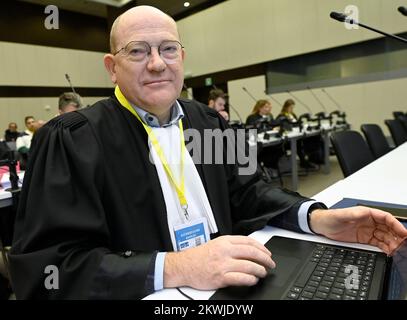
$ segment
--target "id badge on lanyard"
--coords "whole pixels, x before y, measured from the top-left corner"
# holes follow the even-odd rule
[[[188,208],[187,200],[185,194],[184,158],[185,146],[182,121],[179,120],[180,141],[181,151],[181,176],[179,184],[175,179],[162,149],[152,129],[143,122],[138,114],[136,113],[122,93],[119,87],[117,85],[115,89],[115,94],[119,102],[137,118],[143,126],[162,164],[170,182],[171,182],[176,191],[181,207],[184,212],[187,222],[183,224],[174,227],[174,233],[176,241],[177,251],[181,251],[198,246],[209,241],[209,232],[208,223],[206,217],[202,217],[189,221]]]
[[[182,251],[187,249],[196,247],[209,241],[209,232],[207,220],[204,216],[193,220],[180,225],[174,227],[174,232],[176,243],[177,248],[175,249],[178,251]]]

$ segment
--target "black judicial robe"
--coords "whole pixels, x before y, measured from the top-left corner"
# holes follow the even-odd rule
[[[141,298],[153,291],[154,262],[157,251],[173,251],[166,216],[166,208],[156,169],[150,161],[147,134],[137,119],[127,110],[120,105],[114,96],[83,110],[62,115],[50,121],[36,133],[32,144],[30,161],[25,177],[16,220],[14,239],[10,257],[12,283],[17,299],[118,299]],[[299,205],[307,199],[296,193],[271,187],[261,180],[259,173],[248,176],[237,175],[237,165],[219,164],[196,164],[214,214],[219,231],[215,236],[230,234],[246,234],[263,227],[268,223],[299,231],[297,213]],[[184,128],[195,128],[203,135],[203,129],[227,129],[227,123],[212,109],[193,101],[179,100],[185,114],[183,121]],[[58,289],[46,289],[45,281],[52,273],[44,273],[48,264],[58,267]]]

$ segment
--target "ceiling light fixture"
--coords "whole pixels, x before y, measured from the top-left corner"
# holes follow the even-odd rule
[[[184,2],[184,7],[189,7],[190,6],[190,2]]]

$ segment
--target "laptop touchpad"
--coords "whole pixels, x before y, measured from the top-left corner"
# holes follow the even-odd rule
[[[268,281],[272,282],[272,287],[285,287],[288,280],[292,281],[291,277],[293,273],[296,269],[301,260],[288,256],[274,255],[272,257],[276,264],[276,268],[269,271],[268,277],[260,281]]]

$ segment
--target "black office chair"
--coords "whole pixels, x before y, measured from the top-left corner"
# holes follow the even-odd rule
[[[402,124],[401,121],[397,120],[385,120],[385,123],[389,129],[390,132],[394,142],[397,147],[407,141],[407,133]]]
[[[391,149],[382,130],[379,125],[375,124],[362,124],[361,129],[371,150],[373,155],[376,159],[391,151]]]
[[[394,111],[393,114],[394,119],[398,119],[400,116],[404,116],[404,112],[400,111]]]
[[[396,119],[401,122],[406,132],[407,135],[407,116],[403,115],[400,116]]]
[[[366,142],[362,136],[359,132],[349,130],[349,131],[334,132],[331,136],[331,140],[338,160],[343,173],[345,177],[350,175],[372,162],[374,158]]]

